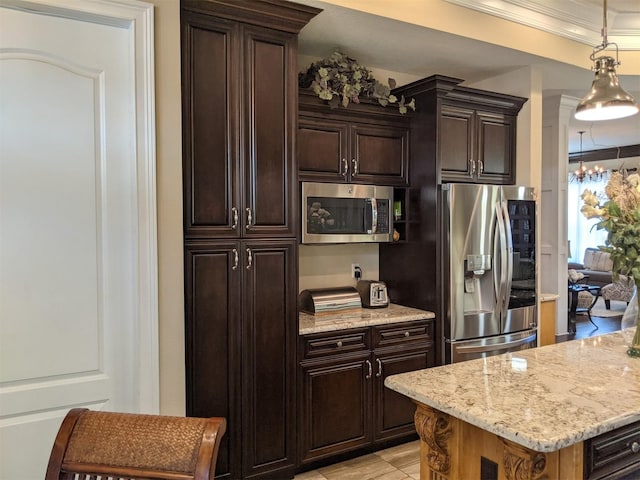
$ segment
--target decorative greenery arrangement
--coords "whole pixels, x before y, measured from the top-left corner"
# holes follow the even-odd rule
[[[640,175],[636,174],[625,176],[619,172],[613,172],[605,188],[607,199],[601,200],[593,191],[585,190],[582,195],[583,204],[581,211],[586,218],[600,218],[595,228],[607,230],[608,234],[605,246],[599,246],[600,250],[609,252],[613,265],[612,272],[617,281],[622,274],[632,279],[636,286],[636,299],[640,302],[639,294],[640,290]],[[638,308],[636,328],[632,344],[626,352],[631,356],[640,357],[640,308]]]
[[[346,108],[350,102],[359,103],[362,96],[376,99],[383,106],[397,103],[400,113],[405,114],[409,108],[415,111],[415,103],[414,99],[407,103],[403,95],[398,102],[397,97],[391,94],[391,89],[395,88],[396,84],[395,79],[388,78],[388,85],[384,85],[374,78],[370,70],[359,64],[356,60],[345,55],[341,52],[335,51],[330,57],[312,63],[305,72],[301,72],[298,79],[300,88],[311,88],[322,100],[327,100],[331,108],[335,108],[341,105]]]

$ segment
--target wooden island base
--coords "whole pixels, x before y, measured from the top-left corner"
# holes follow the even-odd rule
[[[417,405],[415,416],[416,429],[420,439],[420,480],[527,480],[548,479],[581,480],[583,476],[583,443],[581,442],[554,452],[545,453],[532,450],[479,428],[459,419],[415,401]]]

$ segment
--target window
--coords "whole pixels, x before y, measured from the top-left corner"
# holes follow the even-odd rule
[[[570,262],[582,263],[585,249],[588,247],[597,247],[604,244],[607,236],[606,230],[597,230],[594,226],[598,223],[598,219],[588,219],[584,217],[580,211],[583,204],[581,197],[582,192],[587,189],[593,191],[599,195],[605,195],[604,190],[608,180],[607,176],[599,180],[594,180],[580,183],[572,179],[570,174],[568,185],[568,228],[567,232],[571,247],[571,252]]]

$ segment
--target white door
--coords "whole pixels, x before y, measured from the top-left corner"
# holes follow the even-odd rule
[[[0,1],[0,479],[43,479],[53,440],[66,411],[79,406],[102,410],[158,412],[156,323],[155,192],[153,118],[152,43],[152,7],[140,2],[69,0],[42,0],[38,3],[15,0]]]

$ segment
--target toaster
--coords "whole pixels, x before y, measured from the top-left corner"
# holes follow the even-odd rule
[[[356,287],[361,298],[362,306],[368,308],[383,308],[389,306],[389,301],[387,292],[387,288],[384,282],[371,280],[359,280]]]

